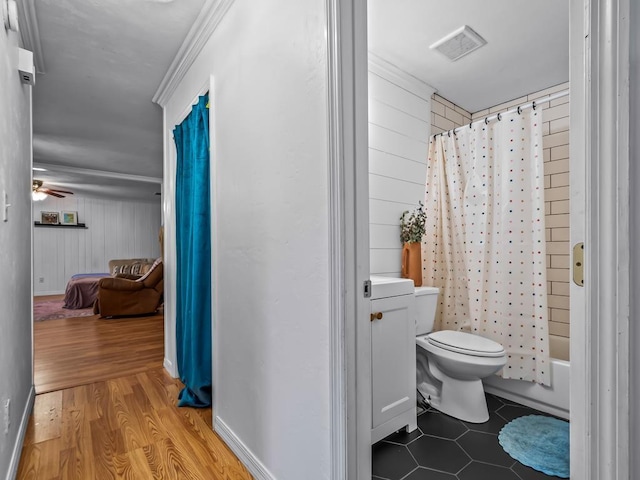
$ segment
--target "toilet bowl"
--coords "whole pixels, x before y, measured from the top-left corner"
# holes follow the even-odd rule
[[[438,289],[431,287],[419,287],[415,289],[416,301],[416,334],[417,388],[420,393],[433,408],[458,419],[472,423],[485,423],[489,418],[482,379],[499,371],[506,364],[506,353],[500,344],[484,337],[464,332],[448,330],[432,332],[437,304]]]

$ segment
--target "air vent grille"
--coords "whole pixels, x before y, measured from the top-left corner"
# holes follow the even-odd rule
[[[456,61],[464,56],[481,47],[487,43],[484,39],[468,26],[464,25],[440,40],[431,45],[430,48],[438,51],[444,55],[452,61]]]

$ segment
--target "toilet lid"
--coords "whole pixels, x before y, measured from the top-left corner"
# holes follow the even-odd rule
[[[451,351],[464,354],[485,357],[498,357],[503,356],[505,352],[503,348],[499,343],[484,337],[464,332],[449,330],[442,330],[428,335],[428,341],[433,345]]]

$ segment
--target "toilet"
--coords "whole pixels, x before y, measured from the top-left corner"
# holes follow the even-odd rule
[[[432,287],[415,287],[417,388],[427,402],[434,408],[448,415],[470,423],[483,423],[489,420],[489,415],[483,388],[482,379],[499,371],[506,363],[506,353],[499,343],[481,336],[459,331],[447,330],[432,332],[438,300],[439,289]]]

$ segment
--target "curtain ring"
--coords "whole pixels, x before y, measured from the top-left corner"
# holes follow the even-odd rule
[[[501,113],[498,113],[497,116],[498,121],[501,121],[502,118]]]
[[[451,131],[450,129],[447,133],[449,138],[451,137]]]
[[[489,121],[488,123],[488,117],[485,117],[484,121],[485,125],[488,125]]]
[[[532,107],[535,112],[536,109],[536,103],[534,100],[532,103]]]
[[[472,122],[469,123],[469,127],[471,130],[472,126]]]
[[[518,106],[517,109],[517,113],[520,115],[522,112],[521,106]]]

